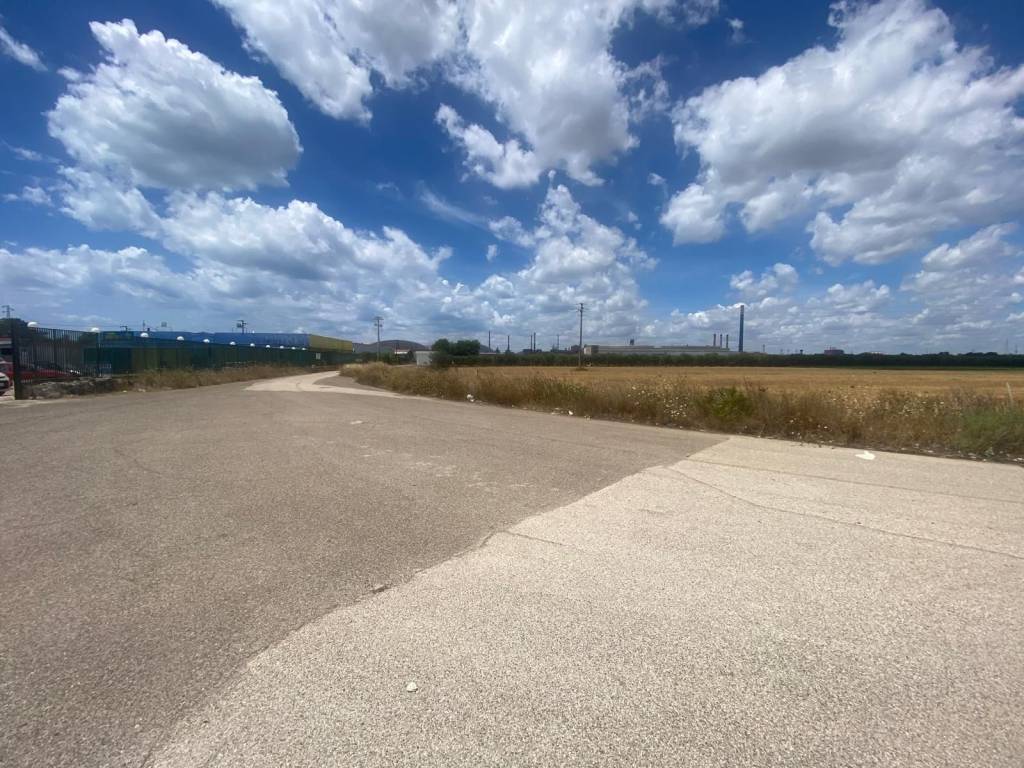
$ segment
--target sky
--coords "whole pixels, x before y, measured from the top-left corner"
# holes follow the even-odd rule
[[[1013,351],[1024,343],[1024,22],[1018,0],[835,2],[738,0],[216,0],[0,1],[0,302],[43,326],[226,331],[240,319],[259,331],[306,331],[366,341],[380,315],[385,338],[512,338],[512,348],[574,343],[582,302],[587,343],[705,344],[717,333],[737,334],[739,305],[745,305],[747,350],[820,350],[834,345],[852,352]]]

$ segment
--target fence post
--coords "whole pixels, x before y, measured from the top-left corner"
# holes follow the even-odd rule
[[[12,349],[12,358],[14,394],[14,400],[20,400],[25,399],[24,387],[22,373],[21,360],[18,330],[19,330],[17,320],[11,320],[10,325]]]

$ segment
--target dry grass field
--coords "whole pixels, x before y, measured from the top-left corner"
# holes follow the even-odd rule
[[[457,369],[459,374],[471,381],[474,376],[493,374],[513,378],[545,377],[582,383],[605,382],[636,384],[649,384],[661,381],[680,381],[703,387],[741,387],[751,384],[778,391],[839,390],[873,391],[894,389],[921,394],[939,394],[955,390],[1007,398],[1007,383],[1017,399],[1024,401],[1024,370],[889,370],[867,369],[735,367],[592,367],[581,371],[576,368],[509,366],[503,367]]]
[[[405,393],[526,408],[581,417],[614,419],[672,427],[783,438],[823,444],[866,447],[931,454],[1007,460],[1024,464],[1024,372],[1011,370],[944,371],[936,370],[855,370],[810,368],[648,367],[595,367],[582,370],[548,367],[461,367],[442,369],[374,364],[347,367],[342,371],[362,383]]]
[[[214,369],[169,369],[145,371],[117,379],[118,388],[122,391],[150,391],[191,388],[228,383],[310,373],[312,369],[302,367],[271,365],[265,364]]]

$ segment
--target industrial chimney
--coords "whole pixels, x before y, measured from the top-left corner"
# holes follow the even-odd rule
[[[725,334],[725,349],[729,351],[729,334]]]
[[[744,321],[745,305],[741,304],[740,309],[739,334],[738,343],[738,352],[742,353],[744,350]]]

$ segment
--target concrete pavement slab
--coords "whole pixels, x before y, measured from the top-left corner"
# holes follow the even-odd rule
[[[482,547],[424,571],[406,584],[323,617],[252,660],[230,689],[181,724],[153,760],[157,766],[453,765],[536,766],[562,765],[849,766],[1018,765],[1024,750],[1024,633],[1020,470],[881,453],[867,475],[849,452],[812,449],[787,443],[738,439],[719,444],[680,462],[639,472],[568,505],[529,518],[491,537]],[[998,500],[991,516],[976,502],[959,521],[956,513],[972,488]]]

